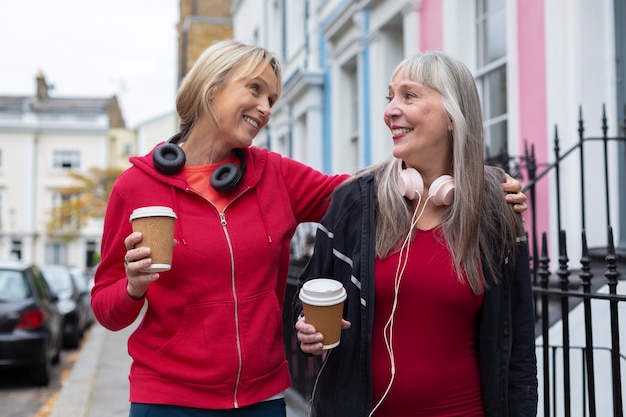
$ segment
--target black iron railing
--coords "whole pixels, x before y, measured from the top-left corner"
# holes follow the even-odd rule
[[[617,270],[625,264],[619,263],[615,252],[612,229],[608,229],[609,238],[604,275],[604,279],[593,279],[593,267],[600,268],[604,263],[590,259],[585,233],[582,234],[583,253],[580,270],[570,270],[566,245],[566,233],[562,231],[559,237],[558,267],[555,273],[551,272],[545,233],[543,234],[538,274],[541,283],[533,288],[535,294],[539,321],[537,328],[538,340],[537,353],[539,365],[538,374],[540,382],[540,416],[613,416],[622,417],[624,405],[621,375],[621,367],[626,358],[622,352],[620,342],[619,303],[626,301],[626,294],[618,292],[620,274]],[[611,358],[600,366],[596,365],[595,359],[600,352],[609,352]],[[571,362],[571,355],[574,350],[583,351],[582,362]],[[581,286],[575,287],[575,279],[570,277],[578,272]],[[604,390],[596,390],[596,383],[599,379],[604,385]],[[579,387],[585,393],[580,396],[575,395],[575,387]],[[581,346],[571,346],[572,338]],[[603,318],[600,322],[594,319],[594,314]],[[598,405],[602,406],[602,412],[598,412]],[[557,357],[557,347],[560,353]]]

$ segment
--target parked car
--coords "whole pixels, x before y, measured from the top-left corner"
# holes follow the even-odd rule
[[[81,301],[82,299],[83,307],[86,312],[86,317],[84,331],[90,327],[95,321],[95,317],[92,310],[91,305],[91,290],[89,281],[89,277],[82,271],[78,268],[70,268],[70,273],[75,284],[82,296]]]
[[[62,317],[55,305],[56,297],[52,292],[38,269],[33,265],[17,262],[0,262],[0,367],[7,368],[24,368],[30,371],[33,382],[43,386],[49,383],[52,364],[59,363],[62,347]]]
[[[79,290],[70,272],[70,268],[64,265],[42,265],[41,270],[45,279],[52,291],[58,298],[56,304],[57,308],[63,316],[63,346],[69,348],[77,348],[85,331],[88,318],[88,311],[85,307],[85,299],[88,295],[86,292]]]

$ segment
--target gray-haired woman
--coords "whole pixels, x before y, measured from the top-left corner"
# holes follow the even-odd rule
[[[300,278],[300,285],[315,277],[330,277],[342,282],[348,293],[344,313],[344,328],[340,344],[327,354],[313,393],[311,416],[395,417],[422,416],[528,417],[536,415],[537,389],[533,304],[527,245],[521,219],[501,197],[502,170],[484,167],[481,106],[473,77],[464,64],[439,51],[415,56],[401,62],[392,76],[384,119],[391,132],[393,157],[359,173],[336,189],[330,207],[317,233],[314,255]],[[293,306],[301,349],[310,354],[321,354],[323,337],[302,315],[301,304],[296,296]]]

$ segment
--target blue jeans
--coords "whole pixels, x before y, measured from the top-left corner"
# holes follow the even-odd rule
[[[129,417],[286,417],[286,407],[285,400],[281,398],[276,400],[264,401],[256,404],[241,408],[234,409],[216,410],[203,409],[179,406],[155,404],[131,403]]]

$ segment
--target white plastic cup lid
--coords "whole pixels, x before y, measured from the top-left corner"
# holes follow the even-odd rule
[[[129,220],[131,221],[135,219],[147,217],[171,217],[176,219],[177,217],[173,210],[169,207],[163,206],[148,206],[135,209],[131,215]]]
[[[311,305],[322,306],[328,306],[337,304],[345,300],[347,295],[344,288],[340,282],[332,279],[322,278],[306,281],[300,290],[299,297],[301,301]]]

